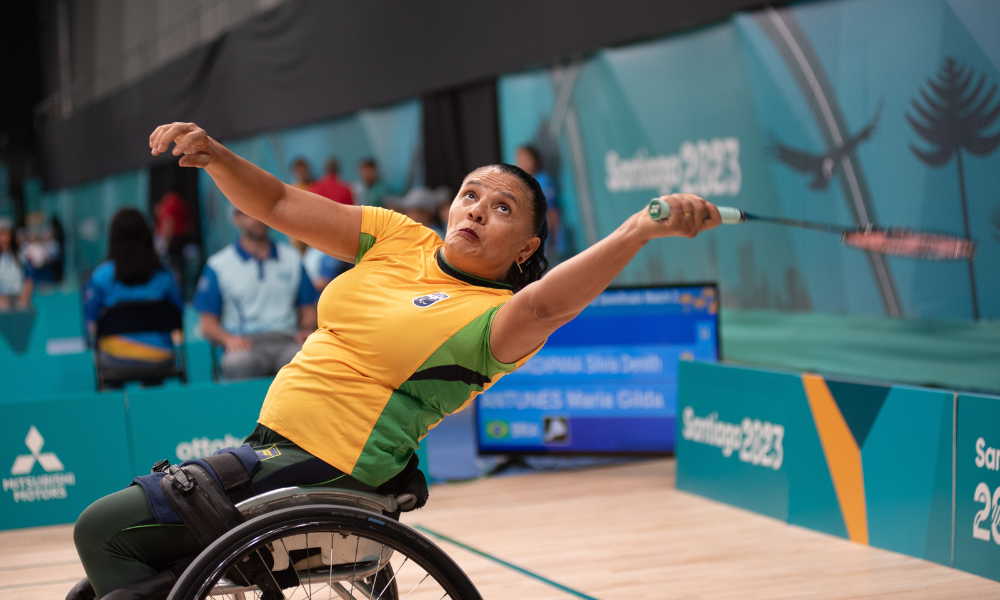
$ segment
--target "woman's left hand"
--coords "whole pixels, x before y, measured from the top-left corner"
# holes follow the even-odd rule
[[[671,210],[669,218],[660,221],[654,220],[649,216],[648,210],[644,209],[632,217],[636,230],[637,235],[644,241],[665,237],[682,237],[693,238],[700,233],[713,228],[721,224],[721,218],[717,206],[693,194],[673,194],[660,197],[669,205]]]

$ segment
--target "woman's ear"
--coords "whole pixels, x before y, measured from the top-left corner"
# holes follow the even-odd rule
[[[539,237],[535,236],[530,238],[518,253],[516,258],[519,263],[525,262],[539,248],[541,241]]]

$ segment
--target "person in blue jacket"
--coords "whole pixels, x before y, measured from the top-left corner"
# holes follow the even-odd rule
[[[84,302],[85,321],[92,336],[96,330],[96,323],[103,310],[117,303],[168,299],[183,311],[183,300],[178,286],[173,277],[161,262],[154,248],[151,229],[142,214],[134,208],[123,208],[116,213],[111,222],[108,259],[95,269],[86,288]],[[105,366],[115,370],[171,364],[174,359],[174,346],[169,332],[148,332],[125,335],[107,336],[99,341],[94,351],[101,352]]]

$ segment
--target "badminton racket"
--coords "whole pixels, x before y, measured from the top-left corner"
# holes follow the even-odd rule
[[[898,256],[930,260],[959,260],[972,258],[975,253],[975,243],[964,238],[903,228],[884,228],[871,225],[850,229],[835,225],[808,221],[754,215],[732,207],[719,206],[722,224],[739,224],[751,221],[758,221],[822,231],[839,234],[844,245],[870,252]],[[651,219],[664,220],[670,217],[670,207],[663,199],[655,198],[650,203],[648,209]]]

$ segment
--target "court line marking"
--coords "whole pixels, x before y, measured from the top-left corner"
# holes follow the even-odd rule
[[[74,579],[69,579],[48,581],[36,582],[21,584],[17,584],[4,586],[0,586],[0,590],[7,590],[23,588],[40,587],[50,585],[79,582],[80,578],[72,578]]]
[[[585,600],[598,600],[598,599],[573,589],[506,561],[470,546],[420,525],[413,525],[413,527],[425,533],[475,554],[551,586],[576,597]]]

